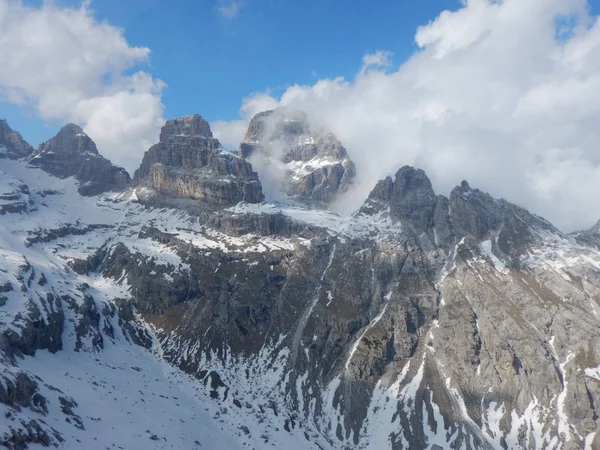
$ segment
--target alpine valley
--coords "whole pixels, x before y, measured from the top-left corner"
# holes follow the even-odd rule
[[[504,199],[496,199],[463,181],[446,197],[435,193],[424,171],[406,166],[376,184],[360,210],[345,218],[328,210],[338,197],[350,192],[358,172],[341,142],[298,111],[276,110],[256,115],[237,153],[225,151],[199,114],[168,121],[132,176],[103,157],[82,129],[71,123],[35,151],[6,121],[0,121],[0,445],[12,449],[51,447],[74,449],[340,449],[555,449],[600,449],[600,224],[586,231],[566,235],[547,221]],[[279,168],[277,201],[266,189],[269,166]]]

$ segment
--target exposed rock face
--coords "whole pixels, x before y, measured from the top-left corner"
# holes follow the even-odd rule
[[[92,196],[111,190],[120,190],[126,188],[131,182],[129,174],[123,168],[115,166],[107,159],[99,154],[95,144],[91,139],[78,125],[68,124],[61,129],[55,137],[40,145],[29,162],[34,165],[55,176],[61,178],[75,177],[79,182],[79,191],[81,195]]]
[[[168,196],[201,200],[214,205],[227,206],[234,205],[242,201],[250,203],[258,203],[263,200],[262,187],[257,175],[247,161],[221,149],[218,140],[213,138],[209,125],[201,116],[195,115],[167,121],[160,134],[160,142],[149,149],[145,154],[140,168],[135,172],[134,179],[137,185],[148,187]]]
[[[450,195],[450,202],[451,218],[458,236],[470,236],[480,240],[495,239],[501,251],[508,256],[517,264],[520,256],[536,242],[541,242],[537,231],[543,231],[560,235],[559,231],[547,221],[516,205],[510,203],[503,199],[495,199],[488,194],[476,189],[471,189],[467,182],[463,181],[461,185],[456,187]]]
[[[251,160],[257,169],[261,168],[282,187],[288,196],[299,201],[326,205],[331,203],[338,193],[346,192],[354,180],[355,174],[355,167],[341,143],[330,133],[312,128],[306,115],[302,112],[283,108],[257,114],[250,122],[244,141],[240,146],[240,155]]]
[[[0,120],[0,158],[7,157],[13,159],[17,159],[29,156],[34,150],[22,137],[19,133],[10,128],[6,120]]]
[[[577,232],[571,234],[572,237],[577,241],[585,245],[593,246],[600,249],[600,221],[590,229]]]

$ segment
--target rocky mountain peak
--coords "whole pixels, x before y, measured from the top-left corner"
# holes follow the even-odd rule
[[[96,145],[92,139],[86,134],[80,126],[70,123],[61,128],[55,137],[40,145],[36,153],[38,155],[45,153],[53,153],[67,156],[82,155],[99,155]]]
[[[29,163],[59,178],[75,177],[79,182],[79,192],[83,195],[96,195],[111,190],[118,190],[126,188],[131,182],[130,176],[125,169],[113,165],[111,161],[100,155],[94,142],[78,125],[68,124],[60,129],[56,136],[41,144]]]
[[[396,173],[391,194],[390,203],[390,212],[393,217],[402,220],[408,221],[414,226],[416,230],[423,231],[427,228],[430,223],[433,212],[436,202],[436,197],[431,182],[423,170],[414,168],[409,166],[404,166]]]
[[[250,160],[264,179],[274,179],[278,190],[282,190],[288,197],[298,201],[319,205],[329,205],[339,193],[347,191],[355,176],[355,167],[342,144],[333,134],[312,124],[306,113],[288,108],[280,108],[275,110],[262,112],[254,116],[250,122],[244,140],[240,146],[239,155]]]
[[[212,205],[229,206],[244,201],[251,203],[261,202],[264,198],[260,182],[250,163],[234,154],[222,150],[219,141],[213,137],[209,124],[199,114],[168,120],[162,129],[159,143],[153,146],[145,153],[140,168],[134,173],[134,180],[137,185],[148,187],[158,193],[171,198],[201,200]]]
[[[12,159],[16,159],[28,156],[34,152],[33,147],[26,142],[19,133],[11,129],[6,120],[2,119],[0,122],[0,158],[7,157]]]
[[[436,195],[429,179],[423,170],[408,166],[404,166],[396,172],[394,179],[388,177],[378,182],[370,194],[367,201],[360,211],[361,213],[371,215],[387,211],[392,221],[400,221],[404,227],[416,234],[426,247],[437,245],[445,246],[449,245],[453,238],[453,232],[448,213],[448,200],[444,197]]]
[[[512,260],[517,265],[521,255],[525,254],[535,243],[540,241],[540,230],[558,235],[562,234],[546,220],[534,214],[519,206],[502,199],[496,199],[487,193],[469,187],[468,183],[464,181],[460,185],[454,188],[450,196],[450,217],[457,236],[469,236],[480,241],[492,240],[496,242],[500,251]]]
[[[393,179],[389,176],[384,179],[379,181],[369,195],[369,199],[373,200],[377,200],[383,202],[389,202],[392,197],[394,185]]]
[[[593,233],[600,234],[600,219],[591,229]]]
[[[281,108],[274,110],[270,110],[258,113],[250,121],[244,140],[245,143],[260,143],[266,140],[272,141],[277,140],[281,140],[293,143],[294,140],[304,135],[310,134],[310,127],[308,117],[304,112],[298,110],[287,108]],[[245,150],[252,150],[246,146]],[[241,151],[245,151],[243,147]]]
[[[195,137],[214,138],[208,122],[199,114],[194,114],[174,119],[167,120],[160,133],[160,142],[163,142],[171,137],[176,136]]]

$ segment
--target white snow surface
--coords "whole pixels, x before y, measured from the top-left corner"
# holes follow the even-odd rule
[[[340,161],[336,159],[332,159],[325,157],[316,156],[307,162],[301,161],[292,161],[286,164],[286,167],[294,180],[301,180],[315,171],[322,168],[341,164]]]
[[[485,255],[492,261],[493,265],[498,272],[504,273],[508,273],[508,270],[503,262],[493,253],[492,248],[492,240],[487,240],[481,243],[481,247]]]

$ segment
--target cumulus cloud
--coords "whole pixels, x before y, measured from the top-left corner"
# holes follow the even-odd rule
[[[419,50],[399,67],[389,67],[389,54],[381,52],[365,56],[354,79],[322,79],[311,85],[294,85],[275,98],[267,94],[250,97],[243,102],[240,119],[231,123],[219,123],[219,134],[238,140],[258,97],[263,104],[295,107],[306,111],[314,120],[332,130],[345,145],[356,164],[360,180],[356,190],[340,203],[348,210],[359,206],[377,180],[391,174],[405,163],[426,169],[438,193],[446,194],[463,179],[497,197],[503,197],[546,217],[565,230],[589,227],[600,218],[600,126],[600,21],[590,15],[586,0],[466,0],[457,11],[446,11],[416,30],[415,41]]]
[[[165,86],[163,82],[136,68],[140,64],[147,62],[150,54],[149,48],[133,47],[128,44],[121,29],[95,19],[87,1],[78,8],[60,7],[51,2],[45,2],[39,7],[29,7],[16,0],[0,0],[0,100],[35,109],[42,118],[60,123],[73,122],[80,124],[95,141],[103,155],[130,170],[136,169],[143,152],[156,140],[163,121],[162,91]]]

